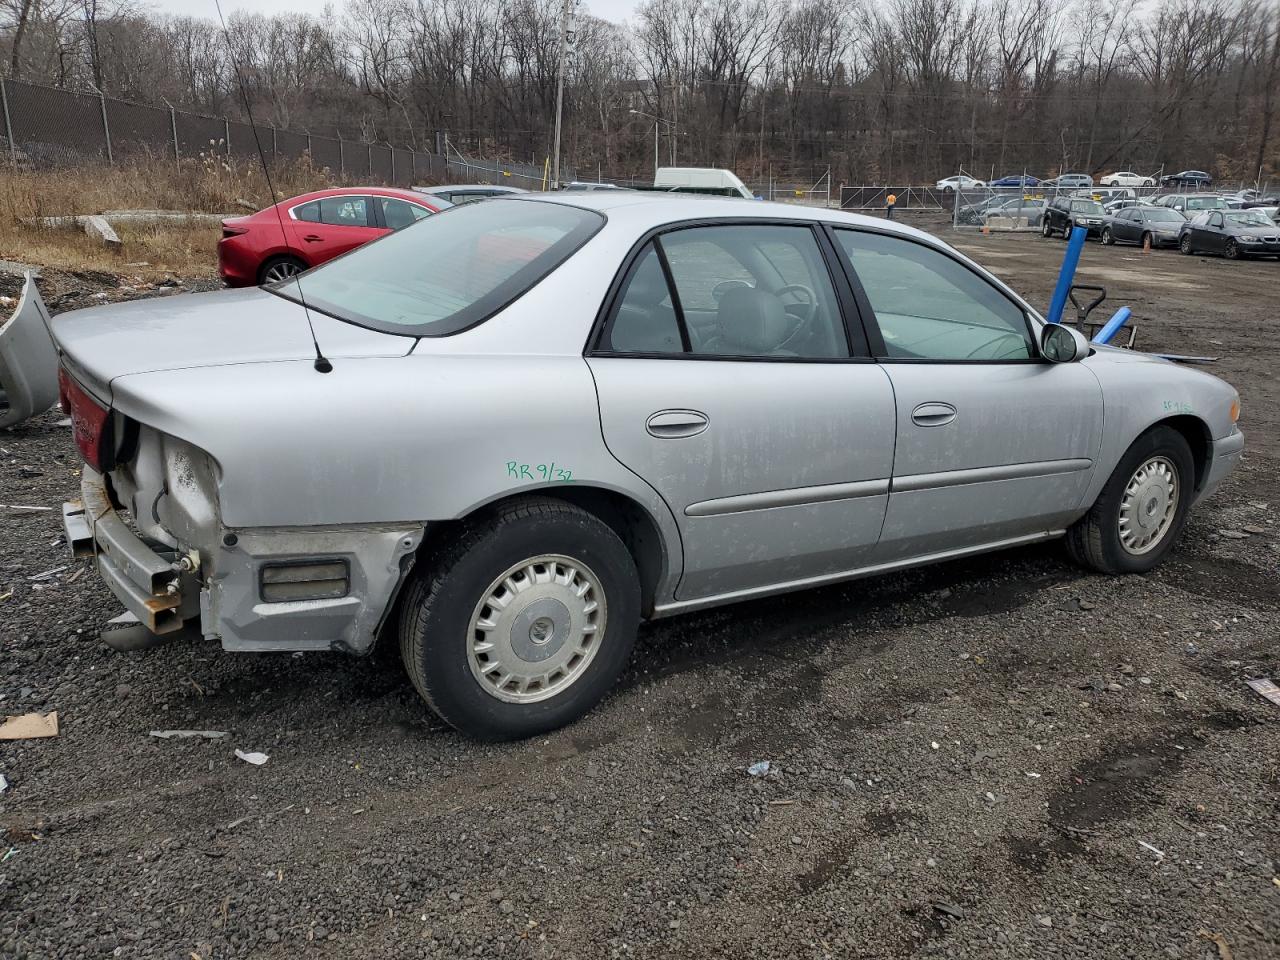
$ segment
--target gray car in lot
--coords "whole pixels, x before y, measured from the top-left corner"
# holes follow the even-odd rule
[[[1143,204],[1137,204],[1120,208],[1105,217],[1100,237],[1102,244],[1133,243],[1145,247],[1178,246],[1181,231],[1187,221],[1181,212],[1169,208]]]
[[[1063,536],[1077,561],[1105,573],[1145,572],[1168,554],[1192,506],[1231,472],[1242,452],[1236,391],[1211,375],[1136,352],[1089,345],[1074,329],[1049,324],[1001,281],[934,237],[909,227],[833,211],[714,198],[601,192],[501,199],[450,209],[274,287],[185,296],[65,313],[51,323],[61,357],[60,389],[84,460],[82,499],[63,508],[71,548],[89,556],[124,607],[159,634],[191,624],[229,651],[370,650],[379,636],[398,644],[415,687],[445,720],[477,738],[525,737],[575,719],[605,695],[628,660],[639,621]]]

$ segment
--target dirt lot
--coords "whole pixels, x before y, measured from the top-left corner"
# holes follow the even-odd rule
[[[1144,347],[1224,357],[1216,370],[1240,388],[1249,447],[1239,474],[1194,516],[1180,549],[1155,575],[1118,579],[1083,575],[1051,545],[677,619],[648,627],[622,686],[587,720],[544,739],[506,746],[478,746],[440,728],[389,657],[226,655],[211,645],[182,645],[127,656],[108,651],[94,637],[118,607],[90,570],[64,555],[58,504],[77,490],[71,439],[54,414],[0,437],[0,503],[52,507],[51,512],[0,510],[0,714],[58,710],[60,737],[0,744],[0,768],[11,784],[0,798],[0,957],[702,957],[1269,958],[1280,956],[1280,710],[1245,687],[1245,678],[1280,674],[1280,452],[1277,324],[1280,263],[1237,263],[1090,245],[1080,275],[1134,308]],[[1035,237],[965,235],[954,241],[1040,303],[1048,298],[1063,245]],[[224,741],[158,740],[148,733],[176,727],[229,731]],[[234,758],[234,747],[271,755],[260,768]],[[745,772],[760,759],[772,763],[767,777]]]

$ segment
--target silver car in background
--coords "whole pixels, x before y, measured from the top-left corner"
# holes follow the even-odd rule
[[[1193,504],[1213,491],[1241,457],[1237,392],[1217,378],[1146,355],[1088,344],[1076,331],[1044,322],[1013,290],[933,236],[881,220],[797,206],[614,191],[500,199],[453,208],[274,287],[187,296],[71,312],[54,319],[63,397],[85,465],[81,500],[64,507],[71,548],[97,557],[98,570],[124,606],[158,634],[192,624],[230,651],[334,650],[366,654],[381,634],[399,644],[412,683],[444,719],[473,737],[524,737],[574,720],[607,693],[628,660],[639,621],[1064,536],[1075,559],[1104,573],[1144,572],[1168,554]]]

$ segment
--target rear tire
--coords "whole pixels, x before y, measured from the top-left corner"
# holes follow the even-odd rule
[[[513,501],[471,521],[416,574],[403,601],[400,637],[402,658],[416,690],[441,718],[467,736],[493,741],[525,738],[561,727],[588,712],[612,687],[629,659],[639,622],[640,596],[637,573],[630,553],[614,531],[588,512],[551,498],[530,498]]]
[[[258,273],[258,285],[281,281],[308,269],[307,265],[298,257],[285,255],[270,258],[262,263]]]
[[[1090,511],[1067,531],[1066,544],[1070,556],[1081,566],[1106,574],[1145,573],[1159,564],[1173,547],[1184,525],[1194,492],[1194,463],[1187,439],[1171,427],[1157,426],[1138,438],[1117,465]]]

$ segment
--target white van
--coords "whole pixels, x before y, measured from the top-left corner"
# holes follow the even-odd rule
[[[679,167],[667,167],[657,169],[654,180],[654,188],[674,192],[683,192],[733,196],[754,200],[754,195],[732,171],[715,168]]]

